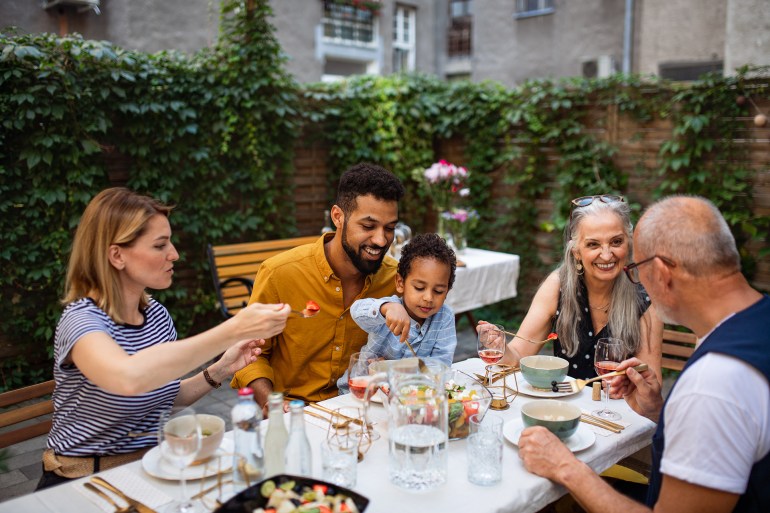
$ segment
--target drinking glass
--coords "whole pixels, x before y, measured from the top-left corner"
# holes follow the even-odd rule
[[[177,411],[172,410],[161,415],[158,433],[158,444],[163,459],[178,470],[181,488],[181,497],[179,501],[175,501],[169,504],[162,510],[166,513],[196,513],[201,511],[197,504],[189,499],[186,488],[185,470],[195,459],[196,454],[200,449],[202,436],[200,424],[194,409],[188,407]]]
[[[503,429],[503,418],[499,416],[475,414],[469,417],[470,434],[467,440],[468,480],[475,485],[490,486],[499,483],[502,477]]]
[[[595,351],[594,363],[597,374],[601,376],[615,370],[624,358],[623,345],[621,340],[613,338],[602,338],[598,340]],[[604,380],[605,398],[602,408],[591,413],[597,416],[609,420],[619,420],[623,417],[616,412],[608,408],[610,392],[610,379]]]
[[[503,326],[495,324],[485,324],[478,325],[477,349],[479,357],[487,364],[495,364],[501,360],[505,353],[506,345],[506,339]]]
[[[356,478],[358,458],[358,440],[352,437],[346,437],[342,438],[333,438],[322,441],[321,445],[322,461],[322,478],[327,481],[343,487],[351,488],[356,485]]]
[[[370,371],[370,365],[378,359],[374,353],[363,351],[351,354],[348,369],[348,386],[353,397],[363,403],[363,411],[364,417],[369,433],[371,439],[375,440],[379,438],[379,434],[372,428],[369,420],[368,411],[369,402],[374,394],[378,390],[374,387],[368,387],[374,377],[374,373]]]

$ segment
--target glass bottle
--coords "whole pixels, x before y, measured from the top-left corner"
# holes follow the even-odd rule
[[[262,412],[254,400],[252,388],[245,387],[238,391],[238,402],[233,408],[231,413],[234,435],[234,450],[233,473],[234,486],[238,490],[256,483],[262,478],[264,471],[264,456],[261,442],[260,425],[263,417]]]
[[[294,400],[290,402],[290,430],[288,442],[286,449],[286,472],[289,474],[308,477],[312,475],[312,453],[310,444],[305,431],[304,406],[304,402],[299,400]]]
[[[324,225],[321,231],[322,235],[323,234],[331,232],[336,231],[331,222],[330,214],[330,210],[325,210],[324,213]]]
[[[283,394],[280,392],[274,392],[269,395],[268,402],[269,410],[268,427],[265,438],[264,448],[265,478],[284,473],[285,469],[285,457],[288,434],[285,424],[283,406]]]

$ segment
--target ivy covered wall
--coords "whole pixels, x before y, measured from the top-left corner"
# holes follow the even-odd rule
[[[700,193],[714,200],[725,213],[739,241],[747,274],[762,288],[770,288],[770,274],[764,252],[770,206],[770,127],[753,125],[754,115],[770,107],[767,70],[745,70],[733,77],[713,77],[687,87],[624,76],[605,80],[533,81],[511,90],[492,83],[445,82],[424,76],[358,77],[342,83],[299,86],[287,75],[262,1],[225,1],[220,45],[190,57],[172,53],[148,54],[126,51],[106,43],[51,36],[0,35],[0,288],[0,390],[50,376],[50,352],[72,232],[88,200],[101,189],[119,183],[177,205],[170,220],[182,258],[174,287],[154,294],[169,307],[182,335],[209,327],[219,321],[205,255],[205,245],[318,233],[324,208],[331,204],[335,181],[347,166],[366,159],[391,168],[408,186],[401,216],[416,230],[433,229],[436,221],[426,195],[412,176],[442,157],[471,169],[471,203],[484,217],[470,238],[473,245],[522,255],[521,297],[483,313],[508,321],[522,314],[538,281],[559,257],[560,234],[572,196],[610,192],[625,194],[638,210],[655,197],[674,192]]]

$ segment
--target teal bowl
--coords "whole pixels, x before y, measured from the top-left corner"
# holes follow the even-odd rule
[[[546,399],[547,400],[537,400],[528,402],[521,407],[521,415],[523,423],[525,427],[542,426],[546,428],[562,440],[566,439],[573,435],[578,428],[581,416],[581,411],[578,406],[562,401]]]
[[[520,362],[521,374],[526,381],[531,385],[536,388],[552,390],[552,381],[561,382],[566,378],[569,364],[567,360],[558,357],[546,355],[534,355],[521,358]]]

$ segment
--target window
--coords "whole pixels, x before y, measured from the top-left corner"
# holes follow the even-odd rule
[[[415,68],[416,9],[408,7],[397,6],[393,18],[394,27],[393,34],[393,72],[413,71]]]
[[[323,23],[324,37],[340,43],[369,46],[375,44],[375,14],[370,10],[354,6],[353,4],[339,3],[333,0],[324,0],[324,16]]]
[[[449,7],[450,22],[448,32],[448,43],[447,50],[449,58],[463,58],[471,56],[472,21],[471,0],[451,0]]]
[[[693,62],[659,63],[659,74],[661,78],[677,81],[693,81],[697,80],[707,73],[723,73],[724,66],[722,61],[709,61],[707,62]]]
[[[516,0],[516,9],[515,18],[523,18],[548,14],[550,14],[554,12],[553,0]]]

